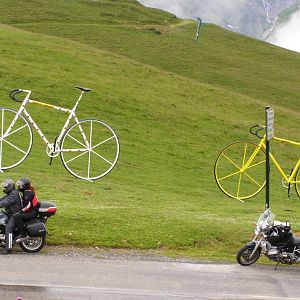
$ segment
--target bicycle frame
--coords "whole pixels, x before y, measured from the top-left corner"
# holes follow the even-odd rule
[[[300,158],[293,169],[293,170],[289,177],[285,174],[282,168],[273,155],[270,152],[270,158],[273,163],[288,185],[289,184],[300,183],[300,181],[298,181],[294,180],[295,177],[298,169],[300,168]],[[259,151],[259,150],[263,149],[266,150],[266,135],[264,135],[264,136],[260,142],[257,149],[254,151],[248,161],[243,168],[243,170],[247,169],[251,164],[253,160]],[[300,146],[300,143],[298,142],[293,141],[285,139],[274,137],[273,136],[273,140],[282,142],[293,145]]]
[[[31,124],[36,130],[42,139],[49,149],[49,154],[47,151],[48,156],[53,156],[54,152],[58,154],[61,151],[59,147],[61,141],[69,125],[72,117],[78,125],[84,141],[86,145],[84,145],[78,141],[81,144],[85,147],[89,147],[89,143],[87,138],[82,129],[79,123],[79,121],[75,113],[79,103],[85,91],[82,91],[80,95],[73,108],[69,109],[49,104],[35,100],[30,99],[31,91],[27,90],[23,90],[21,91],[27,93],[26,97],[22,102],[21,106],[17,112],[17,114],[4,134],[4,138],[8,136],[23,128],[23,126],[11,132],[11,130],[15,124],[20,115],[23,113]],[[55,142],[55,145],[48,140],[36,123],[25,108],[25,106],[29,103],[40,105],[49,108],[64,112],[69,114],[69,115],[58,137]],[[66,151],[73,151],[75,152],[86,151],[86,149],[69,149]]]

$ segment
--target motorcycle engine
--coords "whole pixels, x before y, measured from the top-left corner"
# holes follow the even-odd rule
[[[270,259],[274,260],[279,258],[279,252],[277,248],[278,247],[270,247],[270,248],[267,253],[267,255]]]
[[[276,262],[282,262],[280,263],[286,264],[299,263],[300,261],[300,255],[299,250],[297,250],[292,252],[278,251],[280,250],[276,247],[270,247],[270,248],[267,253],[267,256],[272,260]]]

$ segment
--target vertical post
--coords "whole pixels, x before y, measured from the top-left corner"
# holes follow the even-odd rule
[[[266,126],[266,208],[267,210],[270,206],[270,143],[269,141],[273,138],[274,134],[274,111],[270,106],[266,106],[265,108]]]
[[[198,25],[195,39],[196,43],[199,39],[200,35],[200,29],[202,25],[202,20],[199,16],[197,19],[198,21]]]
[[[270,206],[270,162],[269,158],[270,148],[269,144],[270,144],[269,140],[266,140],[266,208],[267,210]]]

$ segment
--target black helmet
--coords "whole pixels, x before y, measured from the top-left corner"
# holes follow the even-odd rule
[[[6,194],[8,194],[15,189],[15,183],[12,179],[8,179],[4,181],[4,183],[3,181],[1,185],[3,189],[3,192]]]
[[[20,178],[17,182],[17,186],[18,190],[23,191],[24,191],[30,188],[31,183],[29,179],[27,178]]]

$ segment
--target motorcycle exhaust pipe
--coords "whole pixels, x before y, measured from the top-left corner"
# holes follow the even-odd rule
[[[15,242],[18,244],[23,241],[27,240],[29,238],[27,237],[21,237],[23,238],[18,238]]]

